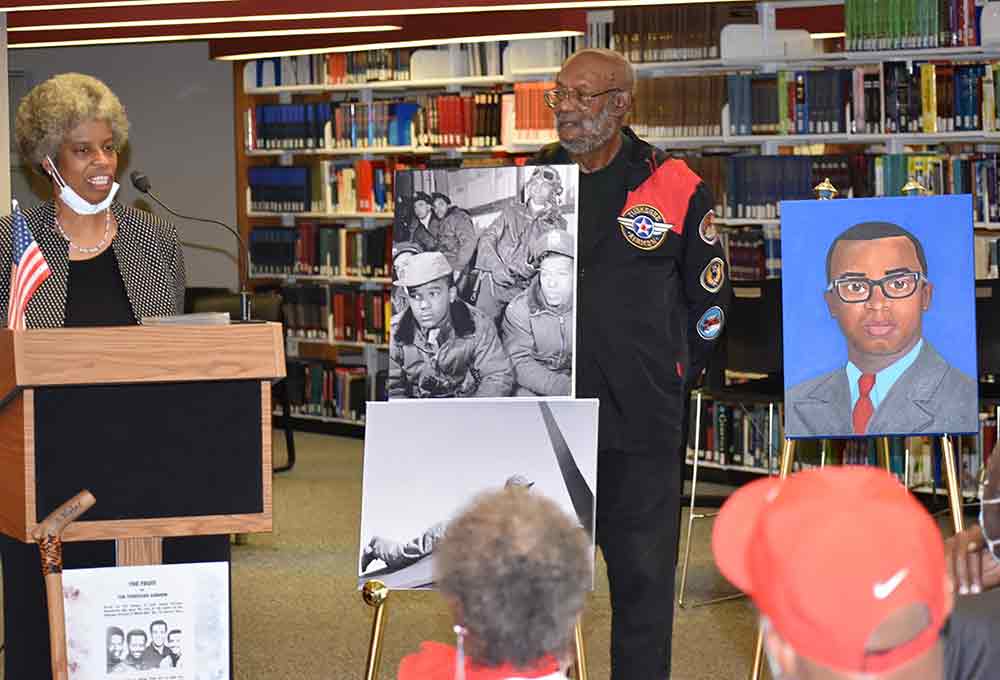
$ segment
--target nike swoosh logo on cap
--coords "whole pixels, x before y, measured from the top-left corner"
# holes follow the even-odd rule
[[[874,596],[879,600],[883,600],[889,597],[907,577],[909,572],[909,568],[903,568],[887,580],[883,582],[874,584],[873,589]]]

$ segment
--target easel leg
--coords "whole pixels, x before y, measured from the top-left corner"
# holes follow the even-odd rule
[[[763,630],[758,624],[757,640],[755,646],[754,656],[750,680],[759,680],[762,676],[763,646]],[[784,444],[781,461],[781,467],[780,474],[781,478],[786,478],[791,472],[793,466],[795,451],[795,440],[786,439]]]
[[[780,469],[780,477],[785,478],[790,475],[793,466],[795,453],[795,440],[786,439],[783,448]]]
[[[960,533],[964,527],[964,521],[962,511],[962,499],[952,442],[949,436],[945,435],[941,437],[942,450],[948,495],[955,533]]]
[[[385,608],[385,603],[390,590],[381,582],[376,580],[367,581],[362,589],[362,597],[364,602],[375,609],[372,626],[371,639],[366,664],[364,680],[377,680],[382,648],[382,640],[384,632]]]
[[[750,676],[751,680],[759,680],[762,676],[763,648],[763,628],[758,625],[758,630],[754,654],[754,660]]]
[[[585,648],[581,620],[577,620],[574,633],[575,661],[575,674],[576,680],[588,680]]]
[[[698,391],[696,399],[696,411],[694,445],[694,450],[692,462],[692,475],[689,513],[687,527],[687,531],[678,600],[678,607],[685,608],[684,602],[690,557],[695,515],[695,506],[698,480],[700,445],[702,393]]]

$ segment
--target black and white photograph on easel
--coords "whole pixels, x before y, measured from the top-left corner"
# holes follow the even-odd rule
[[[593,544],[597,474],[597,400],[537,399],[503,400],[457,399],[447,402],[381,402],[369,404],[365,441],[359,559],[359,585],[376,578],[392,589],[424,589],[433,587],[433,550],[449,522],[480,492],[511,486],[523,486],[556,502],[567,514],[577,518]]]
[[[395,174],[395,206],[392,313],[388,386],[389,398],[573,396],[575,332],[576,244],[578,208],[578,166],[572,165],[402,170]]]

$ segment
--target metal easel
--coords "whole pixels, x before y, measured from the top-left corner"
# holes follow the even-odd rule
[[[949,435],[942,435],[941,440],[942,453],[950,510],[954,529],[957,534],[963,530],[962,499],[952,442]],[[791,473],[795,455],[795,440],[786,439],[783,448],[780,466],[780,477],[785,478]],[[760,680],[762,673],[763,649],[763,629],[758,626],[758,631],[750,680]],[[891,472],[889,445],[888,437],[879,437],[877,443],[880,466]],[[833,199],[837,192],[828,178],[814,189],[819,200]],[[927,193],[926,189],[911,177],[901,190],[905,195],[913,196]],[[908,475],[908,465],[904,474]]]
[[[374,609],[369,647],[365,665],[364,680],[378,680],[379,672],[385,626],[386,611],[385,605],[391,590],[380,581],[376,580],[370,580],[365,583],[361,591],[363,601]],[[588,680],[585,649],[581,623],[579,621],[575,624],[574,633],[574,668],[573,675],[576,680]]]

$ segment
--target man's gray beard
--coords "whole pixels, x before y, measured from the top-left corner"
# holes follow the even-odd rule
[[[570,142],[561,141],[562,145],[570,154],[581,155],[593,152],[607,144],[618,131],[618,121],[611,114],[611,101],[604,107],[589,124],[590,130],[587,129],[588,124],[580,124],[584,129],[585,134]]]

